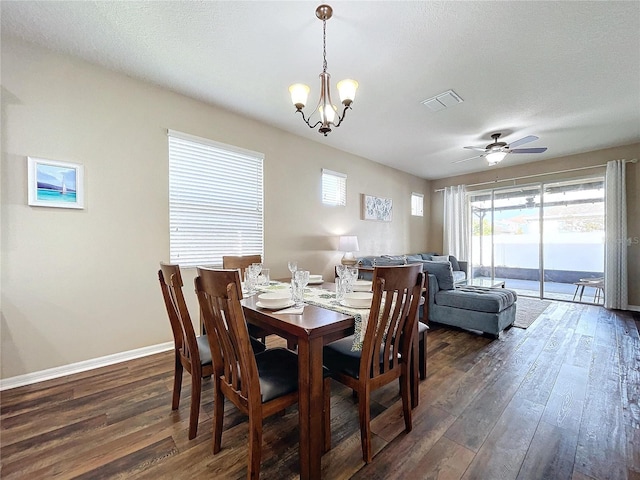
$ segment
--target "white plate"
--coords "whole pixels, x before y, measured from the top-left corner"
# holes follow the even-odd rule
[[[256,306],[263,309],[274,310],[278,310],[290,307],[294,305],[296,303],[292,300],[291,300],[286,303],[278,306],[267,306],[263,305],[260,301],[256,301]]]
[[[372,281],[362,280],[358,280],[354,282],[353,289],[354,292],[368,292],[372,290]]]
[[[319,280],[311,280],[307,283],[310,285],[316,285],[324,283],[324,281],[321,277]]]
[[[350,308],[359,309],[370,309],[371,307],[371,305],[367,306],[354,306],[350,304],[348,304],[345,300],[341,300],[340,303],[340,305]]]

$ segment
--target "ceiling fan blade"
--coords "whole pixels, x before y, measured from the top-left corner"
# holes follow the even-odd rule
[[[539,139],[539,137],[533,135],[529,135],[529,136],[524,137],[509,144],[509,148],[515,147],[520,145],[534,141]]]
[[[478,158],[481,158],[485,156],[483,155],[480,155],[476,156],[468,158],[465,159],[452,162],[453,164],[465,162],[471,160]]]
[[[540,147],[536,148],[524,148],[512,150],[509,151],[509,153],[542,153],[546,151],[548,147]]]
[[[482,147],[468,146],[466,146],[462,148],[469,149],[480,151],[486,151],[486,148]]]

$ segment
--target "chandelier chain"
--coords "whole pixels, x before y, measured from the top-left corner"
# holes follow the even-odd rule
[[[326,20],[323,20],[323,71],[325,74],[327,70],[326,51]]]

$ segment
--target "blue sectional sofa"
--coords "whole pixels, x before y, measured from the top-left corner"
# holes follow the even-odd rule
[[[427,317],[429,321],[483,332],[498,338],[501,332],[512,325],[515,319],[517,296],[516,292],[505,288],[492,288],[467,286],[467,262],[459,261],[453,256],[444,257],[430,252],[421,254],[372,256],[358,258],[358,266],[361,270],[361,277],[370,279],[375,266],[400,265],[410,263],[423,263],[423,271],[428,272],[427,301]]]

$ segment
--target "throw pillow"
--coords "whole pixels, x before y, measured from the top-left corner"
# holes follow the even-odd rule
[[[435,275],[440,290],[453,290],[454,288],[453,270],[450,262],[423,261],[423,271]]]
[[[447,255],[443,256],[432,256],[431,260],[435,262],[449,262],[449,256],[445,256]]]
[[[459,264],[458,261],[455,256],[451,255],[449,257],[449,261],[451,262],[453,270],[456,271],[460,271],[461,269]]]

